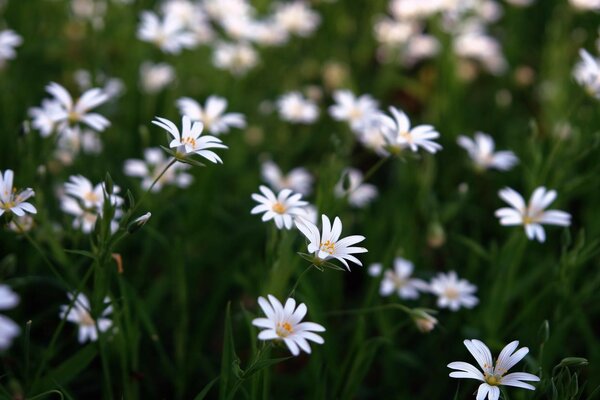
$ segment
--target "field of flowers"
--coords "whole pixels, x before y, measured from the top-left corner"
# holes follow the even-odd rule
[[[0,399],[360,399],[593,400],[600,396],[600,1],[587,0],[0,0]]]

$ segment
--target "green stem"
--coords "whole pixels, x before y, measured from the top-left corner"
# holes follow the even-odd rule
[[[296,281],[290,292],[288,296],[288,298],[293,297],[295,293],[295,291],[301,280],[304,276],[311,268],[315,266],[314,264],[311,264],[302,272]]]
[[[140,199],[129,213],[130,216],[134,214],[134,213],[152,190],[156,184],[163,176],[171,166],[175,164],[178,160],[174,157],[167,165],[163,170],[155,179],[150,186],[144,193]]]

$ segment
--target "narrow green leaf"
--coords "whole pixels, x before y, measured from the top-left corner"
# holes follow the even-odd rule
[[[43,382],[42,387],[51,387],[58,383],[65,385],[78,376],[80,372],[84,370],[91,363],[98,353],[98,347],[94,344],[89,344],[58,366],[51,369],[44,379]]]
[[[208,383],[202,390],[199,394],[194,397],[194,400],[203,400],[209,392],[210,390],[219,379],[219,376]]]

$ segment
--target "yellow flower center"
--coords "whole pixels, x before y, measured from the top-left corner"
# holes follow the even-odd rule
[[[276,332],[280,337],[284,337],[284,338],[288,336],[293,332],[293,328],[289,322],[279,322],[278,324],[277,322]]]
[[[186,144],[194,148],[195,149],[197,144],[195,139],[190,137],[186,137],[182,139],[182,143],[185,145]]]
[[[451,287],[450,288],[446,288],[444,293],[445,295],[448,299],[453,300],[457,299],[459,297],[459,293],[455,288]]]
[[[68,114],[68,120],[70,123],[74,123],[78,122],[80,118],[79,114],[74,111],[70,111]]]
[[[81,310],[79,314],[80,318],[80,324],[86,326],[93,326],[95,325],[95,321],[94,320],[88,312],[84,310]]]
[[[96,193],[92,192],[89,192],[84,195],[84,199],[93,203],[96,203],[100,201],[99,197]]]
[[[272,209],[275,212],[279,214],[284,214],[286,210],[286,207],[281,202],[277,202],[273,204]]]
[[[400,132],[399,136],[400,136],[405,139],[408,143],[412,143],[413,142],[413,138],[412,137],[408,131],[403,131],[405,132]]]
[[[328,240],[324,242],[321,242],[320,246],[320,250],[328,253],[332,256],[335,252],[335,243],[330,241],[331,240]]]
[[[487,372],[484,376],[486,383],[487,383],[492,386],[497,386],[501,384],[501,376],[499,375],[495,375],[487,374]]]

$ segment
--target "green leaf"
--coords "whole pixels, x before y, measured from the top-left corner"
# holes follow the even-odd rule
[[[263,369],[287,360],[294,358],[291,356],[287,356],[289,357],[274,358],[261,360],[261,359],[258,360],[253,364],[244,372],[243,377],[247,378],[258,372],[259,372]]]
[[[193,400],[203,400],[206,396],[210,390],[219,379],[219,376],[208,383],[202,390],[199,394],[195,396]]]
[[[453,236],[456,241],[466,247],[478,256],[486,260],[490,260],[490,256],[486,250],[477,242],[467,237],[460,235]]]
[[[224,332],[221,365],[220,386],[219,398],[224,399],[228,398],[228,391],[232,381],[237,380],[235,376],[235,371],[239,369],[239,359],[235,352],[235,346],[231,322],[231,304],[229,301],[226,306],[225,319]],[[236,363],[238,367],[235,367]]]
[[[95,344],[89,344],[58,366],[51,369],[44,379],[41,387],[50,387],[54,386],[58,383],[64,385],[68,384],[72,380],[78,376],[93,360],[98,355],[98,346]]]
[[[79,255],[90,258],[95,260],[97,258],[96,257],[92,252],[83,250],[71,249],[65,249],[64,251],[67,253],[72,254]]]

